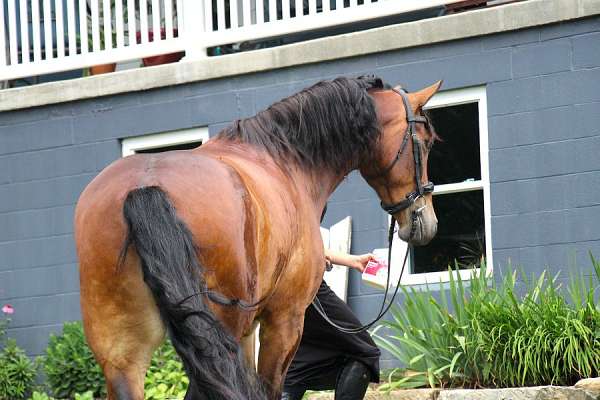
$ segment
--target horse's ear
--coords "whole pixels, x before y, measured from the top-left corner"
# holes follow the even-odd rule
[[[411,102],[416,110],[417,110],[423,107],[439,89],[443,82],[442,79],[434,84],[421,90],[416,92],[410,93]]]

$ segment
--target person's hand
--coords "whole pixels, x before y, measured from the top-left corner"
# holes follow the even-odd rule
[[[350,262],[348,263],[348,267],[355,269],[362,273],[365,269],[368,262],[372,260],[375,261],[376,259],[374,255],[370,253],[366,253],[368,254],[356,255],[350,255]]]

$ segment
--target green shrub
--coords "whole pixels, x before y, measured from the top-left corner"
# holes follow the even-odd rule
[[[92,391],[88,391],[86,392],[81,394],[77,393],[75,395],[74,400],[94,400],[94,394]]]
[[[9,339],[0,353],[0,400],[12,400],[23,399],[30,393],[34,383],[37,369],[33,362],[27,357],[24,351],[17,346],[15,340]]]
[[[1,308],[2,314],[0,320],[0,400],[16,400],[25,398],[31,391],[33,387],[34,380],[37,374],[37,365],[28,358],[23,350],[19,348],[13,339],[5,340],[6,330],[10,321],[9,316],[14,313],[13,307],[7,304]]]
[[[31,396],[29,400],[55,400],[49,396],[45,393],[44,392],[34,391]]]
[[[64,324],[62,335],[51,335],[45,357],[43,362],[48,384],[54,396],[58,398],[74,398],[84,400],[90,396],[101,397],[105,396],[105,381],[101,370],[96,362],[84,336],[83,328],[81,322],[73,322]],[[179,358],[171,344],[167,341],[157,349],[151,361],[145,380],[145,387],[146,399],[153,400],[161,400],[178,397],[183,398],[189,382]]]
[[[145,379],[145,398],[148,400],[161,400],[175,398],[184,398],[189,381],[186,375],[180,359],[171,343],[167,340],[163,345],[156,350],[153,357]]]
[[[83,393],[90,391],[97,397],[103,397],[105,393],[105,384],[102,372],[86,342],[81,322],[64,323],[63,332],[59,335],[51,335],[43,363],[48,385],[56,398],[73,398],[76,393]]]
[[[600,371],[600,312],[594,298],[600,276],[600,264],[591,256],[597,279],[586,278],[580,273],[571,275],[568,288],[561,288],[557,276],[550,278],[545,272],[535,279],[528,279],[524,273],[509,272],[498,285],[488,282],[484,264],[480,273],[465,282],[452,278],[446,286],[441,284],[436,297],[429,287],[422,291],[404,288],[405,300],[402,306],[392,311],[392,320],[381,324],[389,329],[389,335],[378,329],[375,333],[376,341],[395,356],[406,368],[393,370],[384,388],[431,386],[436,387],[500,387],[555,384],[570,385],[583,377],[597,376]],[[517,276],[525,283],[524,296],[517,295]],[[563,296],[566,289],[569,301]]]

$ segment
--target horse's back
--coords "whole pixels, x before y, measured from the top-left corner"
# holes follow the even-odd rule
[[[177,211],[178,216],[185,222],[196,237],[200,250],[212,248],[225,238],[237,239],[234,230],[236,216],[234,212],[244,206],[240,187],[231,174],[220,162],[190,151],[166,152],[168,153],[134,155],[116,161],[100,173],[84,190],[77,204],[75,215],[75,232],[81,270],[91,265],[96,274],[102,273],[97,268],[107,269],[106,274],[114,272],[118,262],[127,231],[123,213],[123,205],[128,193],[137,188],[152,186],[160,187],[167,195]]]

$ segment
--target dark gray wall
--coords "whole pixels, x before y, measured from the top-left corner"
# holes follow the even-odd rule
[[[199,83],[0,114],[0,304],[10,302],[16,309],[9,333],[32,354],[42,354],[49,333],[59,330],[63,321],[79,319],[77,263],[72,236],[72,210],[81,190],[103,167],[120,156],[120,139],[131,136],[208,125],[212,135],[232,119],[249,116],[267,105],[317,81],[343,74],[375,73],[387,81],[415,89],[444,78],[444,90],[486,84],[488,100],[493,249],[498,272],[508,259],[531,270],[564,267],[575,254],[582,268],[590,268],[585,255],[590,249],[600,256],[600,92],[600,17],[545,27],[313,65]],[[353,217],[353,253],[385,246],[386,218],[374,194],[357,174],[351,174],[332,196],[325,224],[351,213]],[[382,293],[362,285],[358,273],[350,272],[349,302],[363,320],[370,318],[381,301]]]

